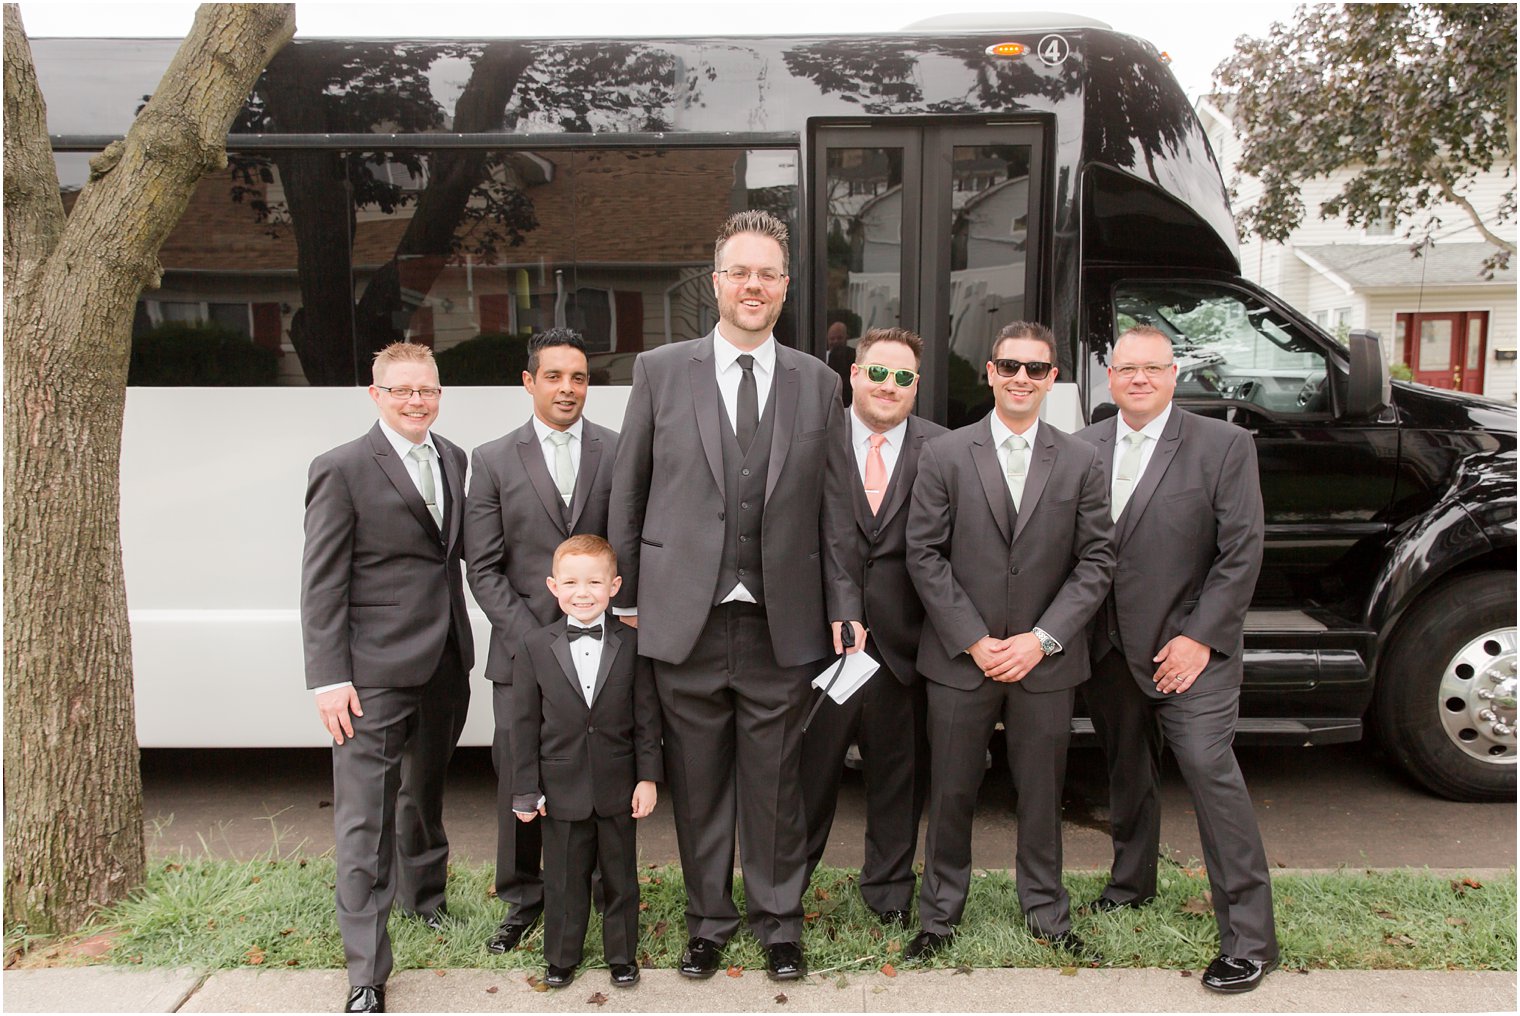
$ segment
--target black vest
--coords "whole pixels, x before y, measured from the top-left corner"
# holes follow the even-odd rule
[[[761,545],[761,535],[765,492],[774,428],[774,404],[778,384],[774,379],[748,455],[742,453],[732,426],[726,418],[720,422],[725,494],[723,554],[713,604],[719,604],[740,581],[759,604],[765,603]]]

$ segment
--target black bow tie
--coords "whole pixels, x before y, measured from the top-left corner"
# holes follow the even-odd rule
[[[583,636],[597,640],[601,640],[603,632],[603,625],[598,624],[588,627],[581,627],[573,625],[567,625],[567,639],[572,643]]]

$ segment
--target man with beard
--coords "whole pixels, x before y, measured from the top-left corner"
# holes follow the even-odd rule
[[[841,627],[849,624],[854,648],[863,644],[860,595],[851,576],[852,525],[845,420],[838,379],[821,360],[780,345],[772,333],[787,294],[787,227],[768,213],[748,210],[729,217],[717,237],[712,281],[721,319],[711,335],[639,354],[619,442],[608,531],[625,580],[614,608],[636,615],[640,653],[653,660],[664,716],[666,767],[688,900],[686,919],[689,941],[678,970],[691,978],[710,978],[740,919],[732,895],[736,820],[742,851],[749,925],[766,950],[769,976],[796,980],[807,973],[800,945],[806,853],[800,771],[801,739],[809,682],[830,652],[842,652]]]

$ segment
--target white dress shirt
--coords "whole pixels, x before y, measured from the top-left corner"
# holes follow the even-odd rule
[[[1138,431],[1146,437],[1141,447],[1139,467],[1134,478],[1135,487],[1138,488],[1139,483],[1163,433],[1173,407],[1169,402],[1163,411]],[[1116,418],[1115,444],[1110,479],[1111,492],[1117,478],[1120,461],[1127,446],[1128,436],[1137,432],[1126,423],[1121,412]]]
[[[737,400],[743,371],[736,359],[745,352],[724,338],[720,329],[715,329],[714,356],[717,383],[729,423],[737,436]],[[754,358],[753,370],[756,386],[758,412],[763,415],[774,377],[776,356],[776,344],[773,335],[768,337],[755,349],[748,351]],[[720,602],[757,602],[751,592],[739,581]]]
[[[1003,422],[995,411],[991,415],[992,439],[997,452],[998,461],[1006,477],[1010,452],[1005,443],[1007,438],[1014,434]],[[1020,436],[1027,442],[1028,446],[1024,451],[1026,476],[1031,464],[1040,421],[1036,418]]]
[[[533,427],[551,480],[556,480],[555,445],[550,439],[551,434],[562,433],[548,426],[535,414],[532,418]],[[572,491],[578,478],[582,452],[582,436],[584,428],[584,418],[578,418],[575,422],[563,432],[570,436],[568,447],[572,473]]]
[[[401,435],[382,420],[378,422],[382,432],[403,464],[420,497],[422,492],[419,463],[411,454],[412,449],[417,446],[408,438]],[[436,502],[440,513],[446,518],[445,484],[441,466],[441,457],[429,431],[421,444],[429,448],[431,453]],[[313,689],[314,695],[353,685],[351,680],[322,686]]]
[[[904,419],[897,425],[883,433],[884,440],[880,449],[888,482],[891,482],[906,434],[908,420]],[[870,437],[876,433],[860,420],[852,407],[850,414],[853,448],[858,471],[863,485],[865,478],[866,461],[870,450]]]
[[[584,628],[599,625],[603,626],[603,639],[581,637],[570,643],[570,652],[575,668],[577,678],[588,707],[592,704],[597,676],[606,634],[607,619],[604,612],[589,622],[583,622],[573,617],[567,617],[567,629],[578,627]]]

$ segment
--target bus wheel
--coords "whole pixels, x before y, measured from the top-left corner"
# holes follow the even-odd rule
[[[1506,572],[1472,574],[1445,583],[1411,607],[1383,652],[1373,707],[1385,747],[1414,778],[1439,795],[1465,801],[1514,800],[1516,795],[1517,655],[1515,575]]]

